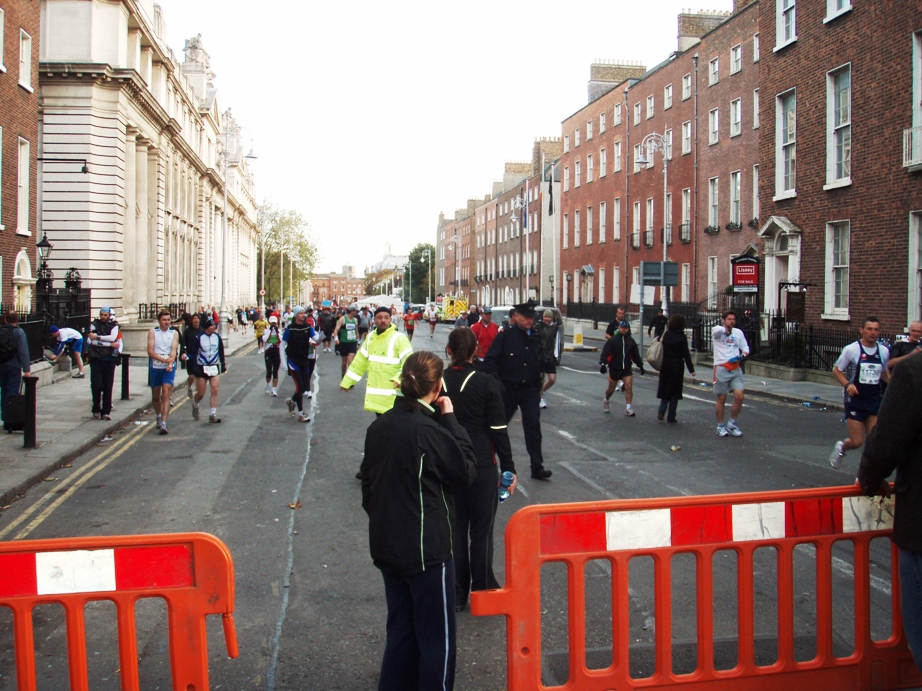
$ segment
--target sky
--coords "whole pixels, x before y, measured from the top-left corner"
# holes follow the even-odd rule
[[[157,0],[163,9],[168,44],[181,62],[184,40],[201,33],[204,49],[209,53],[221,108],[229,107],[251,141],[259,160],[254,162],[258,199],[303,213],[321,250],[317,272],[338,271],[347,263],[363,269],[380,260],[389,242],[395,255],[405,253],[419,242],[434,242],[440,211],[449,218],[471,198],[483,198],[502,177],[505,162],[530,160],[534,139],[543,136],[561,136],[560,122],[586,104],[590,64],[596,60],[635,61],[652,68],[677,49],[677,19],[685,0],[582,0],[575,2],[476,0],[460,3],[407,0],[336,2],[277,0]],[[732,0],[708,0],[690,9],[732,10]]]

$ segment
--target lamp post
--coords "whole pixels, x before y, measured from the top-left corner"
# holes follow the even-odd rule
[[[663,281],[661,285],[661,298],[664,315],[668,315],[668,300],[667,295],[668,289],[665,285],[665,264],[667,260],[667,233],[670,229],[667,206],[668,194],[668,166],[669,154],[667,146],[667,138],[663,135],[656,132],[652,132],[643,138],[640,148],[640,155],[635,162],[639,165],[647,165],[649,162],[643,153],[649,148],[650,152],[658,151],[662,152],[663,164],[663,234],[662,238],[663,250],[663,265],[661,273]],[[644,297],[641,296],[641,303]]]
[[[554,286],[555,276],[552,274],[548,276],[551,287],[552,301],[552,305],[556,307],[556,295],[554,290]]]
[[[53,272],[47,267],[47,261],[54,246],[49,242],[45,233],[40,241],[36,245],[41,261],[38,271],[36,273],[36,294],[42,296],[42,306],[43,310],[48,311],[49,306],[49,298],[54,278]]]
[[[450,237],[449,241],[454,249],[455,268],[456,280],[455,278],[456,296],[460,294],[460,257],[461,237],[457,234]]]
[[[422,256],[424,256],[428,261],[427,284],[427,305],[431,303],[431,282],[432,278],[431,273],[431,252],[429,248],[426,248],[423,252]]]
[[[567,290],[567,296],[571,295],[570,294],[571,289],[570,285],[573,279],[573,275],[570,273],[566,273],[565,276],[566,281],[567,285],[566,292]]]

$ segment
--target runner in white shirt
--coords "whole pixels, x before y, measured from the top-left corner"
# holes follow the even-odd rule
[[[745,388],[741,363],[741,359],[749,355],[749,345],[742,331],[736,327],[736,313],[732,310],[728,310],[723,313],[723,325],[715,327],[712,331],[712,338],[714,365],[714,390],[717,397],[715,408],[718,436],[724,437],[728,435],[741,436],[742,432],[736,422],[742,408]],[[729,391],[734,391],[729,420],[724,424],[725,403]]]
[[[148,333],[147,352],[149,359],[149,383],[152,393],[152,406],[156,414],[157,426],[161,435],[168,434],[166,423],[170,412],[172,390],[174,385],[177,357],[179,346],[179,333],[170,328],[172,320],[170,310],[161,310],[158,316],[158,325]]]
[[[438,320],[438,310],[434,304],[430,304],[425,314],[429,324],[430,328],[430,338],[433,338],[435,330]]]

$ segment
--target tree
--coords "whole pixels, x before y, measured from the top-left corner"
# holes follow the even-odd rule
[[[283,281],[285,296],[294,296],[297,301],[300,289],[293,286],[300,286],[302,281],[311,276],[320,257],[319,248],[312,234],[310,225],[299,212],[292,210],[283,210],[270,201],[264,201],[258,211],[257,222],[260,229],[262,241],[258,258],[260,269],[262,265],[262,253],[265,252],[265,286],[260,286],[266,290],[265,303],[281,303],[284,297],[280,293]]]
[[[435,299],[435,291],[430,289],[430,282],[432,277],[430,273],[430,258],[431,260],[432,273],[434,273],[436,256],[435,247],[427,243],[419,243],[410,251],[408,263],[404,268],[403,279],[403,285],[413,292],[405,291],[403,296],[413,303],[426,303],[429,298]],[[429,259],[424,255],[427,249],[431,255]]]

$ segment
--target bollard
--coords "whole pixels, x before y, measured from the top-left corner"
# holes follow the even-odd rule
[[[122,353],[121,356],[122,376],[121,381],[121,400],[130,400],[130,374],[129,370],[130,362],[130,353]]]
[[[36,398],[38,377],[25,375],[23,379],[25,386],[25,407],[24,430],[24,448],[36,448],[37,444],[36,425]]]

